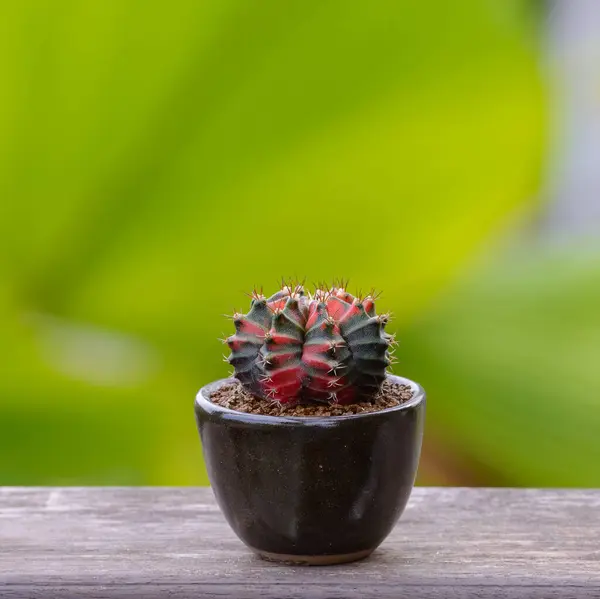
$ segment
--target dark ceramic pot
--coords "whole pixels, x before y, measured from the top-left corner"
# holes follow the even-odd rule
[[[329,564],[353,561],[368,556],[388,535],[403,511],[413,486],[420,454],[425,412],[425,393],[419,385],[407,379],[390,375],[391,381],[410,385],[414,391],[412,399],[400,406],[372,413],[332,417],[278,417],[247,414],[220,407],[210,401],[210,394],[233,378],[217,381],[202,388],[196,399],[195,410],[208,476],[218,503],[233,530],[245,544],[266,559],[309,564]]]

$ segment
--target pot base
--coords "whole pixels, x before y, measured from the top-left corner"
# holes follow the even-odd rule
[[[369,549],[351,553],[330,555],[304,555],[282,554],[268,552],[252,548],[261,558],[268,561],[298,565],[321,566],[341,564],[361,560],[369,556],[375,549]]]

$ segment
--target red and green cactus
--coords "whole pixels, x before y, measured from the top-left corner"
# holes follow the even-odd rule
[[[234,368],[234,375],[251,394],[283,403],[306,401],[322,401],[343,404],[372,400],[380,389],[391,361],[391,347],[395,342],[393,337],[384,331],[389,315],[375,315],[375,296],[355,297],[346,291],[342,283],[328,289],[318,288],[312,293],[306,293],[300,284],[284,284],[281,290],[268,298],[255,291],[252,295],[251,307],[247,314],[236,313],[233,317],[236,333],[226,340],[232,354],[226,359]]]

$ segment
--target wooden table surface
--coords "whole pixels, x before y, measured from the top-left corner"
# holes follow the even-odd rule
[[[0,488],[0,595],[1,599],[56,597],[84,599],[140,596],[145,599],[190,597],[288,599],[305,597],[357,599],[362,598],[407,597],[451,598],[460,597],[600,597],[600,491],[430,488],[416,488],[398,526],[369,560],[346,565],[327,567],[282,566],[262,561],[244,547],[227,526],[207,488]]]

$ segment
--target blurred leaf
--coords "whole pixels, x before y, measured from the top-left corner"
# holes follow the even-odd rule
[[[428,390],[428,431],[433,440],[438,434],[479,471],[485,483],[498,482],[524,486],[600,486],[600,368],[600,259],[597,252],[520,247],[517,251],[488,262],[439,301],[437,308],[402,333],[403,373],[420,381]]]
[[[53,411],[62,445],[84,454],[97,444],[58,423],[74,423],[68,407],[92,396],[108,404],[97,404],[99,428],[108,426],[109,417],[128,419],[149,400],[153,410],[164,410],[162,427],[140,423],[139,438],[127,428],[115,429],[122,455],[105,454],[107,473],[118,460],[148,471],[138,479],[153,480],[159,470],[167,483],[198,481],[201,471],[190,403],[197,386],[226,373],[215,338],[228,326],[222,319],[255,283],[269,287],[280,275],[307,275],[310,279],[349,275],[356,286],[385,288],[387,304],[403,322],[419,312],[428,299],[449,280],[491,231],[500,229],[517,206],[529,201],[536,188],[544,122],[542,91],[530,26],[514,1],[445,3],[306,1],[248,3],[230,0],[120,1],[26,0],[4,7],[0,27],[0,171],[5,201],[0,204],[0,274],[11,304],[0,318],[15,334],[1,352],[13,355],[14,374],[8,374],[0,400],[11,407],[0,426],[17,427],[16,403],[22,402],[23,423],[31,416],[27,403],[63,401]],[[136,386],[98,388],[92,379],[76,381],[41,352],[48,318],[74,327],[96,327],[151,347],[161,367]],[[30,436],[28,456],[21,464],[24,480],[30,461],[32,481],[53,480],[52,469],[31,462],[50,441]],[[91,481],[102,470],[99,459],[87,470],[82,460],[68,475]],[[155,465],[137,463],[134,438],[151,450]],[[82,361],[88,364],[107,349],[92,343]],[[130,455],[121,436],[132,434]],[[54,381],[60,392],[48,392],[47,381]],[[5,448],[9,452],[17,437],[9,436]]]

